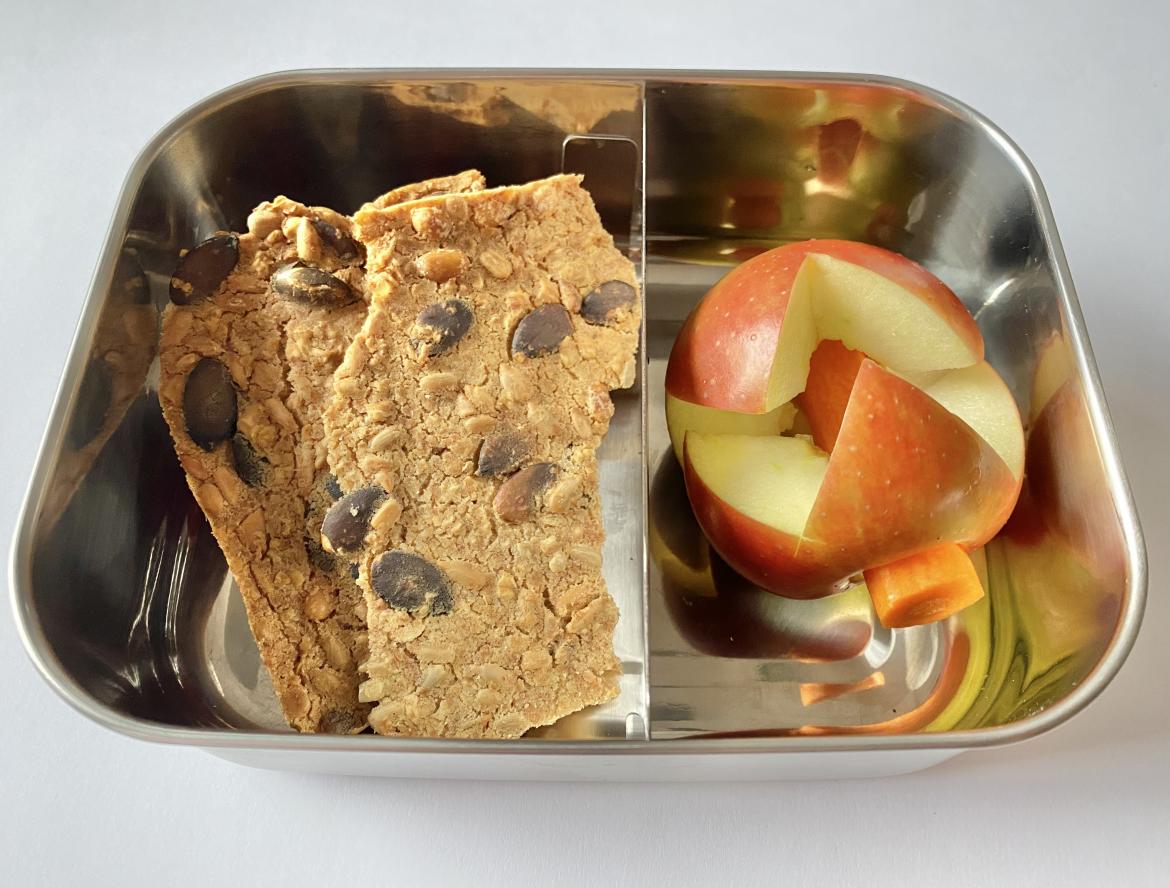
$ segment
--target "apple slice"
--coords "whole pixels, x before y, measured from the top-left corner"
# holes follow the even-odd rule
[[[820,546],[802,547],[802,534],[828,466],[828,457],[805,438],[706,434],[693,431],[686,436],[684,467],[685,486],[697,521],[713,547],[750,582],[793,598],[816,598],[828,593],[835,570],[818,557],[824,555]]]
[[[780,598],[750,583],[726,564],[710,547],[693,515],[686,496],[681,465],[671,459],[661,461],[650,482],[648,539],[652,559],[659,569],[660,595],[676,631],[696,650],[713,656],[737,658],[785,658],[822,661],[844,660],[860,655],[871,636],[868,593],[863,586],[822,606],[793,610]]]
[[[681,465],[683,458],[683,442],[688,432],[695,431],[712,434],[735,434],[756,436],[779,435],[790,430],[797,407],[791,403],[782,404],[768,413],[756,414],[726,411],[687,402],[668,394],[666,398],[667,427],[675,454]]]
[[[867,264],[857,264],[835,255],[812,252],[806,257],[793,284],[787,319],[781,330],[768,387],[768,403],[791,400],[805,388],[810,359],[819,340],[839,340],[848,349],[858,350],[896,372],[910,373],[964,367],[982,358],[982,343],[969,314],[948,290],[945,298],[934,290],[916,290],[917,281],[898,263],[887,263],[884,256],[867,258]]]
[[[828,466],[828,457],[811,442],[803,438],[692,434],[687,436],[687,457],[690,466],[706,485],[749,517],[791,536],[800,536],[807,523]]]
[[[936,374],[907,375],[908,380],[969,426],[996,451],[1017,479],[1023,475],[1025,444],[1020,414],[1013,396],[1001,377],[986,361],[974,365]]]
[[[863,572],[878,618],[884,626],[895,628],[942,620],[982,597],[983,589],[963,548],[947,541],[889,564],[868,568]],[[1022,474],[1024,442],[1020,420],[1012,396],[998,375],[985,361],[966,368],[913,375],[910,381],[969,426],[998,453],[1016,479]],[[810,421],[817,445],[829,451],[834,448],[864,355],[834,340],[823,340],[813,354],[806,390],[795,399]]]

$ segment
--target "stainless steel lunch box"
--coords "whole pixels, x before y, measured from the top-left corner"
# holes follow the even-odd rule
[[[44,679],[70,704],[100,724],[140,739],[202,747],[231,760],[263,767],[395,776],[531,779],[753,779],[896,774],[929,766],[963,750],[1017,741],[1054,728],[1090,702],[1114,676],[1132,645],[1142,616],[1146,578],[1144,547],[1076,298],[1047,200],[1031,165],[1005,135],[971,109],[925,88],[886,78],[820,74],[482,71],[313,71],[264,76],[218,93],[177,117],[142,151],[124,185],[35,468],[11,555],[13,602],[23,642]],[[615,643],[625,668],[620,698],[515,742],[299,735],[284,728],[230,576],[179,469],[157,403],[156,323],[178,252],[216,229],[242,229],[251,206],[278,193],[345,211],[391,186],[468,167],[481,168],[492,185],[518,182],[566,170],[582,172],[607,227],[642,271],[645,299],[644,358],[636,387],[622,396],[602,456],[606,579],[623,612]],[[858,238],[904,253],[937,273],[976,314],[992,361],[1014,392],[1029,430],[1027,483],[1017,514],[979,559],[989,594],[982,603],[942,624],[892,632],[875,623],[862,588],[815,601],[784,601],[749,585],[708,552],[689,512],[664,428],[662,379],[666,357],[681,322],[708,287],[733,264],[776,244],[813,237]]]

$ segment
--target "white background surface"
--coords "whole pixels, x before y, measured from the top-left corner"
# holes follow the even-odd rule
[[[969,754],[921,775],[881,781],[763,785],[516,785],[370,781],[250,771],[190,750],[150,747],[91,726],[49,693],[20,650],[9,613],[0,611],[0,869],[5,884],[347,884],[613,884],[1170,885],[1170,572],[1170,350],[1170,8],[1165,2],[983,2],[683,3],[610,3],[535,4],[379,3],[360,9],[319,0],[308,3],[59,4],[0,0],[0,281],[4,333],[0,345],[0,541],[9,539],[49,405],[121,181],[139,148],[171,117],[209,92],[258,73],[311,66],[481,66],[754,68],[866,71],[915,79],[971,103],[1002,126],[1033,160],[1048,186],[1150,545],[1150,601],[1141,637],[1125,669],[1100,699],[1065,728],[1021,746]]]

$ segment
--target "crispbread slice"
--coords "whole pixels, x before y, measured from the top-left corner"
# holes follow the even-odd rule
[[[619,668],[611,643],[618,612],[603,583],[596,451],[613,412],[608,390],[633,383],[640,313],[634,270],[605,232],[578,176],[559,176],[525,185],[361,210],[355,217],[357,236],[366,248],[371,309],[335,377],[335,395],[324,417],[330,465],[347,495],[326,518],[324,541],[358,562],[366,603],[369,649],[360,699],[375,703],[369,723],[382,734],[509,738],[616,695]]]
[[[248,232],[238,237],[238,261],[222,281],[202,297],[181,274],[175,283],[181,302],[165,309],[162,328],[160,399],[182,466],[241,591],[250,624],[287,722],[298,730],[349,733],[365,729],[368,706],[357,701],[358,662],[366,656],[364,605],[346,563],[321,550],[316,532],[334,488],[326,463],[320,411],[333,373],[366,313],[362,247],[352,237],[352,221],[338,213],[280,198],[260,205],[248,219]],[[295,261],[330,274],[335,282],[321,292],[277,293],[272,275]],[[213,414],[217,399],[236,402],[235,421],[191,434],[190,420],[205,410]],[[399,188],[380,199],[387,204],[447,189],[451,178]],[[473,172],[463,175],[461,187],[483,188],[482,177]]]

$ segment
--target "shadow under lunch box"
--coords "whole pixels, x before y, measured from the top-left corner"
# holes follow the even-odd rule
[[[212,96],[172,121],[140,154],[122,190],[39,456],[12,550],[12,589],[18,626],[33,663],[58,694],[97,723],[144,740],[202,747],[227,759],[262,767],[389,776],[524,779],[762,779],[890,775],[927,767],[967,749],[1014,742],[1050,730],[1089,703],[1115,675],[1138,633],[1147,582],[1143,542],[1071,280],[1043,190],[1029,162],[999,130],[972,110],[931,90],[888,78],[821,74],[358,70],[281,73],[249,81]],[[242,601],[176,459],[157,399],[157,324],[178,254],[218,229],[242,230],[251,207],[278,194],[348,212],[394,185],[478,167],[491,185],[517,183],[564,171],[582,173],[607,228],[638,268],[644,291],[644,335],[637,384],[614,395],[616,413],[599,457],[605,527],[604,574],[622,613],[614,643],[624,671],[618,698],[513,741],[302,735],[286,728],[245,619]],[[879,244],[922,263],[950,286],[977,318],[991,361],[1015,395],[1028,431],[1027,478],[1017,514],[978,560],[989,593],[980,603],[941,623],[891,631],[876,623],[863,586],[811,602],[777,598],[749,584],[711,554],[691,514],[665,429],[663,375],[673,338],[696,301],[733,265],[774,245],[811,238],[844,238]]]

